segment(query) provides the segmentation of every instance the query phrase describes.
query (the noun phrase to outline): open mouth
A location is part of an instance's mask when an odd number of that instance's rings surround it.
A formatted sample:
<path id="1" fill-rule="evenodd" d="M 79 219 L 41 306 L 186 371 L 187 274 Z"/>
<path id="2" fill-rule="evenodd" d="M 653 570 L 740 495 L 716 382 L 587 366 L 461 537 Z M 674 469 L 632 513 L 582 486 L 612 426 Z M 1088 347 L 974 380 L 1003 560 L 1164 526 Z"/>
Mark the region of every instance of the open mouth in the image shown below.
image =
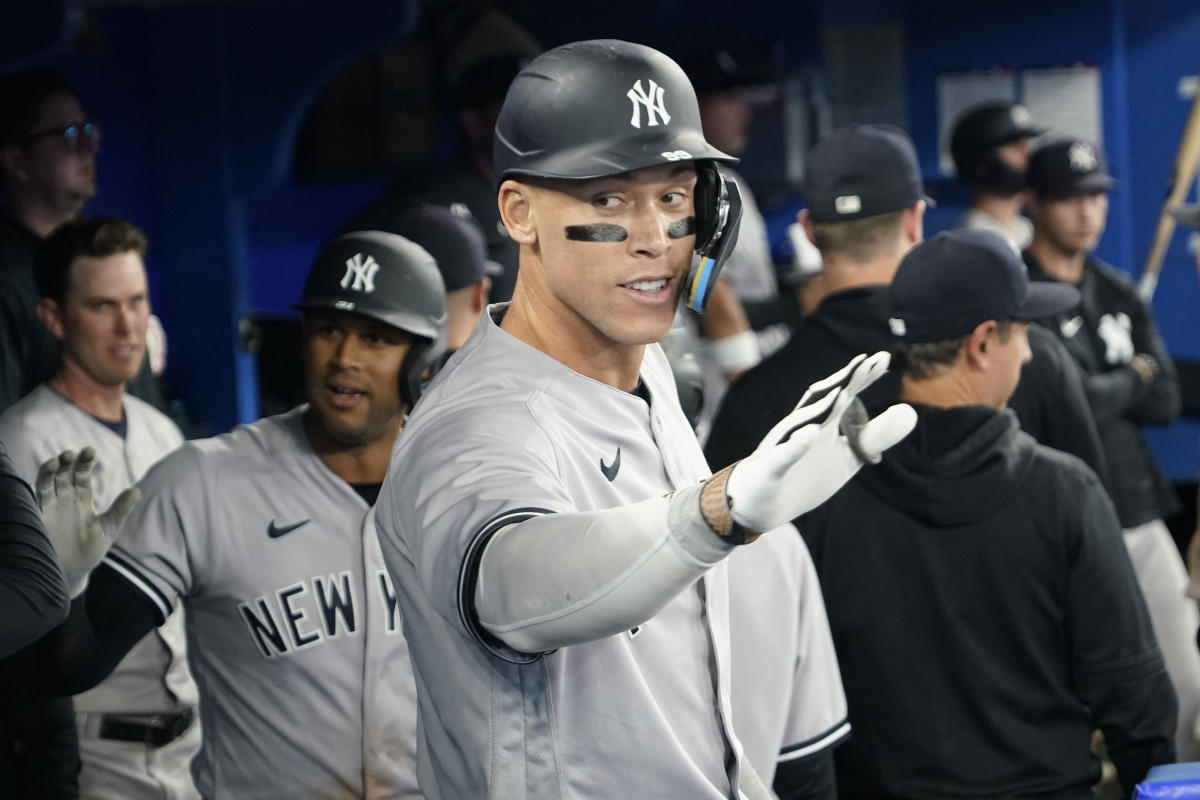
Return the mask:
<path id="1" fill-rule="evenodd" d="M 621 285 L 625 288 L 647 294 L 655 294 L 662 291 L 669 284 L 669 279 L 662 279 L 637 281 Z"/>
<path id="2" fill-rule="evenodd" d="M 326 384 L 326 388 L 329 392 L 334 405 L 341 408 L 347 408 L 356 404 L 361 397 L 365 397 L 366 391 L 350 386 L 336 383 Z"/>

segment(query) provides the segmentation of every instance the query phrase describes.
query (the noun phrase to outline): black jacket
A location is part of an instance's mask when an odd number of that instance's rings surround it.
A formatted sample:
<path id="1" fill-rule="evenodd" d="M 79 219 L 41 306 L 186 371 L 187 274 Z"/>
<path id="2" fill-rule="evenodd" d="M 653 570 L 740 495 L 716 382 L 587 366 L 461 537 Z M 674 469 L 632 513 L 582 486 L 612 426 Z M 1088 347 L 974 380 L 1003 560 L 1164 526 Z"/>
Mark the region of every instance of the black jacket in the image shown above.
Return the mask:
<path id="1" fill-rule="evenodd" d="M 716 415 L 704 451 L 712 469 L 718 470 L 751 453 L 770 429 L 794 407 L 808 386 L 842 368 L 854 355 L 892 349 L 895 343 L 888 324 L 890 313 L 889 287 L 885 285 L 842 290 L 826 297 L 784 347 L 739 378 L 729 388 Z M 1043 331 L 1030 330 L 1030 344 L 1034 358 L 1022 368 L 1021 381 L 1010 404 L 1018 414 L 1023 427 L 1044 444 L 1079 456 L 1104 479 L 1106 472 L 1102 447 L 1082 387 L 1081 374 L 1059 344 Z M 900 390 L 899 370 L 895 367 L 861 396 L 873 414 L 898 401 Z"/>
<path id="2" fill-rule="evenodd" d="M 0 797 L 33 800 L 68 800 L 78 796 L 79 759 L 75 719 L 71 698 L 55 699 L 38 697 L 34 691 L 35 678 L 30 661 L 15 653 L 66 619 L 70 599 L 61 567 L 44 530 L 31 488 L 19 478 L 8 454 L 0 442 L 0 657 L 0 687 Z"/>
<path id="3" fill-rule="evenodd" d="M 841 797 L 1089 796 L 1100 770 L 1089 748 L 1091 730 L 1100 727 L 1127 791 L 1154 765 L 1172 760 L 1176 704 L 1112 506 L 1094 473 L 1075 457 L 1040 446 L 1019 428 L 1011 413 L 975 406 L 944 410 L 918 405 L 918 424 L 913 433 L 801 522 L 822 586 L 846 692 L 853 735 L 835 754 Z"/>
<path id="4" fill-rule="evenodd" d="M 1179 416 L 1181 401 L 1176 370 L 1159 334 L 1150 308 L 1139 298 L 1131 281 L 1112 267 L 1088 257 L 1079 286 L 1082 298 L 1078 307 L 1045 320 L 1046 327 L 1056 334 L 1084 372 L 1086 392 L 1108 461 L 1110 490 L 1123 527 L 1129 528 L 1174 513 L 1179 507 L 1177 498 L 1149 448 L 1141 432 L 1141 424 L 1170 424 Z M 1129 361 L 1137 353 L 1151 355 L 1159 364 L 1159 373 L 1150 383 L 1144 383 Z M 1024 256 L 1033 280 L 1053 280 L 1028 250 Z"/>
<path id="5" fill-rule="evenodd" d="M 37 313 L 39 298 L 34 279 L 34 255 L 41 239 L 0 208 L 0 411 L 4 410 L 29 391 L 49 378 L 57 367 L 59 343 L 41 321 Z"/>

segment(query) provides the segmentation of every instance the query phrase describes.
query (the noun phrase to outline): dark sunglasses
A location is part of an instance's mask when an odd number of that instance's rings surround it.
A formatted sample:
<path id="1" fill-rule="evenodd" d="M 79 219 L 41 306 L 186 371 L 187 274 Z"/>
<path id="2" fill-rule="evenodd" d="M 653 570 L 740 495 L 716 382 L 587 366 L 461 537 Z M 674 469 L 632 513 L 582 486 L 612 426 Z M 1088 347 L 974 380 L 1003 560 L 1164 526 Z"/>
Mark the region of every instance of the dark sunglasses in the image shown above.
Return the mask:
<path id="1" fill-rule="evenodd" d="M 100 133 L 97 123 L 89 121 L 75 121 L 65 123 L 50 129 L 33 133 L 19 139 L 16 143 L 23 146 L 27 146 L 40 139 L 52 137 L 58 137 L 72 149 L 77 150 L 82 150 L 86 147 L 94 147 L 98 145 Z"/>

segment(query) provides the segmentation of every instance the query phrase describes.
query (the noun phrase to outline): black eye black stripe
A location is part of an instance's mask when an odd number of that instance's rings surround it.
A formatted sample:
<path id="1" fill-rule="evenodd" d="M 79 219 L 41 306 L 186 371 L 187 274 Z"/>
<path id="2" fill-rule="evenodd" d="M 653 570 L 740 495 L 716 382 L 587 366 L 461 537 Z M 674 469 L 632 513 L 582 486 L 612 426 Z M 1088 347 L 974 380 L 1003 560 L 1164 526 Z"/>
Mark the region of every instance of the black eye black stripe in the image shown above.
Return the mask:
<path id="1" fill-rule="evenodd" d="M 696 219 L 693 215 L 671 222 L 667 229 L 668 238 L 677 239 L 683 238 L 696 233 Z"/>
<path id="2" fill-rule="evenodd" d="M 624 241 L 628 236 L 627 230 L 619 225 L 596 223 L 597 224 L 576 225 L 566 226 L 565 231 L 567 239 L 575 241 L 596 242 L 617 242 Z"/>
<path id="3" fill-rule="evenodd" d="M 621 226 L 603 223 L 565 226 L 565 233 L 568 240 L 591 242 L 620 242 L 628 239 L 628 231 Z M 668 238 L 679 239 L 695 234 L 696 230 L 696 220 L 693 215 L 670 222 L 667 228 Z"/>

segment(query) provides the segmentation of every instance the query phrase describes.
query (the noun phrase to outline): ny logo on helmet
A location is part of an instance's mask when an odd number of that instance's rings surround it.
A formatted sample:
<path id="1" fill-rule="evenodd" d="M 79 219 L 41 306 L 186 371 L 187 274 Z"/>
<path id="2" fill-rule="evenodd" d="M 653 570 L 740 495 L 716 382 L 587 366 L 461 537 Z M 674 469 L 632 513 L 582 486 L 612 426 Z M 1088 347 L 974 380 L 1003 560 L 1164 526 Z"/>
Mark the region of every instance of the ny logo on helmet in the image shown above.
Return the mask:
<path id="1" fill-rule="evenodd" d="M 371 293 L 375 290 L 374 280 L 380 266 L 369 254 L 365 258 L 359 253 L 346 260 L 346 272 L 340 283 L 341 288 Z"/>
<path id="2" fill-rule="evenodd" d="M 630 123 L 633 127 L 641 129 L 641 109 L 645 107 L 648 127 L 657 126 L 660 122 L 665 125 L 670 123 L 670 116 L 664 106 L 664 89 L 653 80 L 648 78 L 649 91 L 644 90 L 640 78 L 627 93 L 627 97 L 631 100 L 633 108 Z"/>

